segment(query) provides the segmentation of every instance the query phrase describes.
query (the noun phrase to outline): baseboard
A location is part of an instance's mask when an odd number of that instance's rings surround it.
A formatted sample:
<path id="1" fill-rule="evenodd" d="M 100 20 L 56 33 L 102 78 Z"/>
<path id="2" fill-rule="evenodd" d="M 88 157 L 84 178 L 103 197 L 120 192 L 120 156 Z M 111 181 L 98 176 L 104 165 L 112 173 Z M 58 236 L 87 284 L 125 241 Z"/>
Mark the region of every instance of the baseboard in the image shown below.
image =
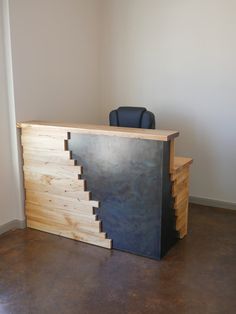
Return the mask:
<path id="1" fill-rule="evenodd" d="M 211 199 L 205 198 L 203 198 L 192 196 L 191 195 L 189 199 L 190 203 L 191 203 L 203 205 L 213 207 L 223 208 L 227 209 L 236 210 L 236 203 L 227 202 L 218 200 Z"/>
<path id="2" fill-rule="evenodd" d="M 5 224 L 1 225 L 0 226 L 0 235 L 8 231 L 16 229 L 24 229 L 26 227 L 26 223 L 25 220 L 13 220 Z"/>

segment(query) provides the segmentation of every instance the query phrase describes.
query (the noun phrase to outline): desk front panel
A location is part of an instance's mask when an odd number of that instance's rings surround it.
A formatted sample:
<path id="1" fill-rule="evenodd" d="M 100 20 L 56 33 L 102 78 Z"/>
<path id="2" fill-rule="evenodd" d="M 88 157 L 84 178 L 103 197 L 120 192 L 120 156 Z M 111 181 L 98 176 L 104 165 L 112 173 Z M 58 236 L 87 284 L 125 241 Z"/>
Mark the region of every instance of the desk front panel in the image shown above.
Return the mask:
<path id="1" fill-rule="evenodd" d="M 115 136 L 80 134 L 75 134 L 71 133 L 68 143 L 68 148 L 72 153 L 72 158 L 77 161 L 77 164 L 83 166 L 83 173 L 82 178 L 87 182 L 87 190 L 91 191 L 92 197 L 100 202 L 100 206 L 96 209 L 96 213 L 101 221 L 103 229 L 107 234 L 108 238 L 112 240 L 112 247 L 118 249 L 158 259 L 162 257 L 175 242 L 177 237 L 174 226 L 175 221 L 171 191 L 171 184 L 169 174 L 169 167 L 170 143 L 168 142 L 126 138 Z"/>

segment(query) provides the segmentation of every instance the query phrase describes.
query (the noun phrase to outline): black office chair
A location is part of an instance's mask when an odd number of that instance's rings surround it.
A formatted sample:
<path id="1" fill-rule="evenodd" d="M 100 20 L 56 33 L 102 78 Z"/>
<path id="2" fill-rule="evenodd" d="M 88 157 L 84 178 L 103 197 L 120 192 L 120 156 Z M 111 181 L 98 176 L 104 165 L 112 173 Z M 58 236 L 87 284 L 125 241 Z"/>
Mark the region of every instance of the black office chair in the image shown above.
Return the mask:
<path id="1" fill-rule="evenodd" d="M 126 127 L 135 128 L 151 129 L 155 129 L 155 117 L 153 113 L 149 112 L 146 108 L 142 107 L 119 107 L 119 108 L 110 112 L 109 116 L 110 126 Z"/>

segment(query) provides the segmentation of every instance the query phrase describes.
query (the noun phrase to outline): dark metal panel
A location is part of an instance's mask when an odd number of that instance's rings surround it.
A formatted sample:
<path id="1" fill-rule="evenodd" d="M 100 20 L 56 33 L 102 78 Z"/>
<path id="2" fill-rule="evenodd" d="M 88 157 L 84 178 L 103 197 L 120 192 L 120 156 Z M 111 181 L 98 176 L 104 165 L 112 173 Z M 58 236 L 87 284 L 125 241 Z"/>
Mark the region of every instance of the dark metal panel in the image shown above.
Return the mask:
<path id="1" fill-rule="evenodd" d="M 78 134 L 71 134 L 71 138 L 69 142 L 69 148 L 72 152 L 72 157 L 77 160 L 79 164 L 83 166 L 83 176 L 87 183 L 87 189 L 91 191 L 93 199 L 100 201 L 101 205 L 97 212 L 98 216 L 102 221 L 103 229 L 113 241 L 113 248 L 119 249 L 154 258 L 158 258 L 165 253 L 161 248 L 161 235 L 163 203 L 163 179 L 169 180 L 162 170 L 164 153 L 163 154 L 164 142 L 147 140 L 98 135 Z M 170 204 L 169 194 L 165 193 L 166 198 L 165 207 Z"/>
<path id="2" fill-rule="evenodd" d="M 170 173 L 169 169 L 170 161 L 170 142 L 163 142 L 163 160 L 162 175 L 163 179 L 162 202 L 161 227 L 161 257 L 163 257 L 170 248 L 176 243 L 178 236 L 176 230 L 175 231 L 176 220 L 174 208 L 174 200 L 172 196 L 171 190 L 172 186 L 170 179 Z"/>

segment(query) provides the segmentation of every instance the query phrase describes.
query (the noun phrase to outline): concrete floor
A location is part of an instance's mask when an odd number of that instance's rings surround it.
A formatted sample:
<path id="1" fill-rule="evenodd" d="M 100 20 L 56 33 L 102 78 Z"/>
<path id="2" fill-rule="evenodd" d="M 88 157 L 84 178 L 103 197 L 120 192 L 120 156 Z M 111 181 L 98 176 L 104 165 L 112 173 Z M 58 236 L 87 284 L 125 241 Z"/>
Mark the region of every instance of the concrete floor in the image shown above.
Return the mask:
<path id="1" fill-rule="evenodd" d="M 195 314 L 213 313 L 232 314 L 236 313 L 236 212 L 228 210 L 218 209 L 196 205 L 191 205 L 190 214 L 189 235 L 183 240 L 179 241 L 162 261 L 157 261 L 118 251 L 111 251 L 34 230 L 18 230 L 10 232 L 0 237 L 0 314 L 21 314 L 36 313 L 91 314 L 96 313 L 100 314 L 153 313 L 157 314 L 164 313 L 186 313 Z"/>

